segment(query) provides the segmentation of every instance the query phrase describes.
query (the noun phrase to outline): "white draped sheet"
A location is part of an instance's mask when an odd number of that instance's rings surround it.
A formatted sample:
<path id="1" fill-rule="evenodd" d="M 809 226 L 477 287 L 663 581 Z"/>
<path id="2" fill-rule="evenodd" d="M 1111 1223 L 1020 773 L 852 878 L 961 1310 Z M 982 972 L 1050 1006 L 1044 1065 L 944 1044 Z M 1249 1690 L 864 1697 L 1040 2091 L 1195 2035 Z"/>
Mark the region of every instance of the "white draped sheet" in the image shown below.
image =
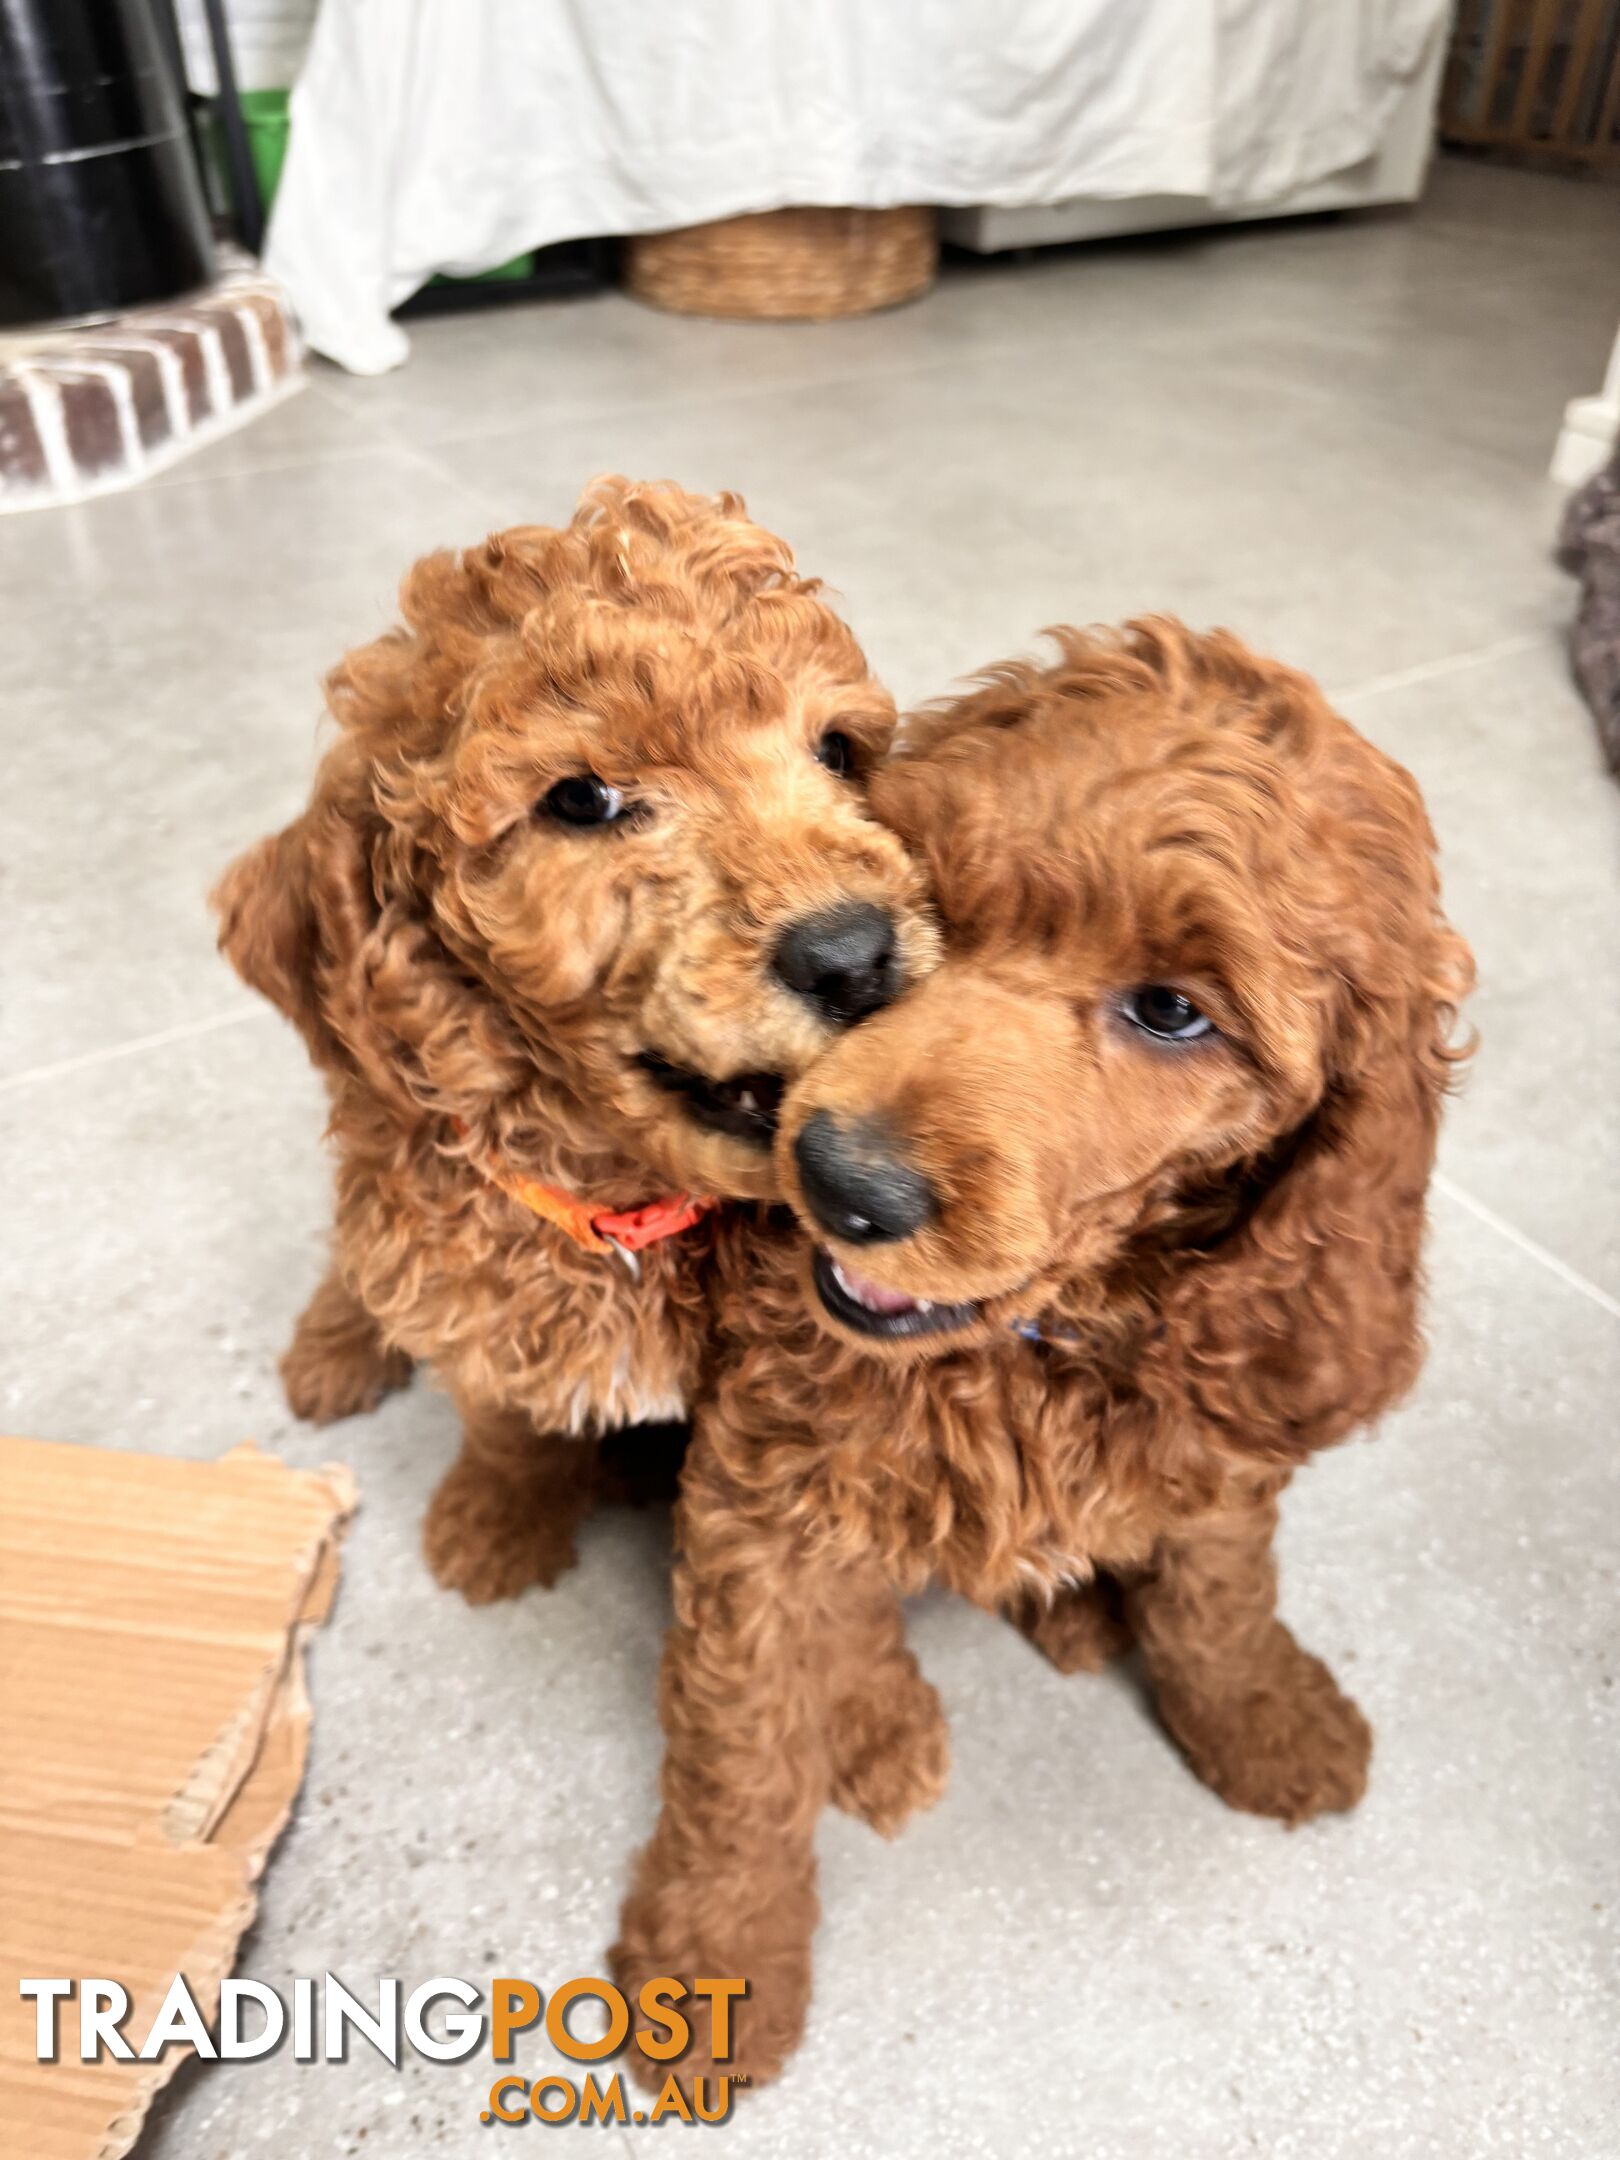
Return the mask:
<path id="1" fill-rule="evenodd" d="M 661 229 L 784 205 L 1039 205 L 1084 196 L 1184 195 L 1231 205 L 1264 202 L 1373 154 L 1403 91 L 1444 29 L 1450 0 L 793 0 L 344 0 L 324 0 L 294 100 L 291 145 L 269 237 L 267 264 L 288 290 L 312 345 L 358 373 L 398 365 L 409 345 L 388 314 L 438 270 L 479 271 L 556 240 Z"/>

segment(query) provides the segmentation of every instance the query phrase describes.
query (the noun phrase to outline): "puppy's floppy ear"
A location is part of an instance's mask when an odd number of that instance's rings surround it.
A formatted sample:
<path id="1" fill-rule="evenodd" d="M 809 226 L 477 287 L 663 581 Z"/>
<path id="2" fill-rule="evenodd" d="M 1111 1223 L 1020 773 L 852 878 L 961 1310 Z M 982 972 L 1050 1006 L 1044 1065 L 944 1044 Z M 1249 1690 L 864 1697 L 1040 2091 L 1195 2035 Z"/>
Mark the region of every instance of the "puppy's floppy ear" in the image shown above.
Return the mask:
<path id="1" fill-rule="evenodd" d="M 260 840 L 229 866 L 209 897 L 218 921 L 218 945 L 242 979 L 298 1024 L 314 1057 L 320 1058 L 327 1041 L 314 978 L 318 936 L 313 909 L 305 821 L 302 816 L 286 829 Z"/>
<path id="2" fill-rule="evenodd" d="M 1473 982 L 1469 950 L 1439 915 L 1427 827 L 1412 784 L 1400 775 L 1409 797 L 1404 844 L 1386 850 L 1362 887 L 1363 910 L 1353 930 L 1359 956 L 1345 962 L 1325 1055 L 1325 1087 L 1313 1112 L 1264 1161 L 1251 1166 L 1238 1222 L 1218 1243 L 1184 1262 L 1164 1298 L 1166 1331 L 1159 1349 L 1176 1391 L 1212 1418 L 1238 1447 L 1281 1461 L 1344 1436 L 1400 1399 L 1423 1363 L 1420 1314 L 1425 1203 L 1443 1098 L 1464 1049 L 1450 1045 L 1456 1009 Z"/>
<path id="3" fill-rule="evenodd" d="M 334 1021 L 334 989 L 377 913 L 370 891 L 369 849 L 351 783 L 336 768 L 341 753 L 334 752 L 323 771 L 310 807 L 287 828 L 258 842 L 228 867 L 210 898 L 219 923 L 218 944 L 244 981 L 296 1023 L 316 1064 L 329 1065 L 343 1059 L 343 1043 Z"/>

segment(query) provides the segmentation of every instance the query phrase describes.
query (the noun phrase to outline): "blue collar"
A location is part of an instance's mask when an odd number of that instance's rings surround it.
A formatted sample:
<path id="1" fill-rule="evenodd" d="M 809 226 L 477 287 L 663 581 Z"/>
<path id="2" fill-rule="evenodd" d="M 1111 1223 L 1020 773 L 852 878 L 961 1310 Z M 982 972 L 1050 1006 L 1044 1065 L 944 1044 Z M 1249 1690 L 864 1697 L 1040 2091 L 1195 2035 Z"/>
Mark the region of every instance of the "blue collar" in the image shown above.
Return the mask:
<path id="1" fill-rule="evenodd" d="M 1080 1340 L 1078 1332 L 1070 1328 L 1061 1328 L 1054 1331 L 1046 1331 L 1035 1320 L 1015 1319 L 1008 1323 L 1013 1332 L 1028 1342 L 1050 1346 L 1072 1346 Z"/>

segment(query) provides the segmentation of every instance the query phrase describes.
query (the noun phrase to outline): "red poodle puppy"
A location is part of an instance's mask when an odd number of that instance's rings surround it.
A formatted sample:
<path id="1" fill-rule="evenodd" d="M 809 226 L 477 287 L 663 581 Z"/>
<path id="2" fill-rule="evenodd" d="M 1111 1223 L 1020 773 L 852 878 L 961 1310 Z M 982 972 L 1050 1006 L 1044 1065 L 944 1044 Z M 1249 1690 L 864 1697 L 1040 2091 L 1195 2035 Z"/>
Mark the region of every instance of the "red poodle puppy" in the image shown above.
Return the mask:
<path id="1" fill-rule="evenodd" d="M 866 810 L 864 781 L 891 734 L 893 709 L 848 630 L 739 501 L 611 480 L 594 485 L 566 529 L 520 528 L 418 563 L 402 588 L 403 625 L 345 660 L 328 683 L 337 732 L 303 816 L 236 862 L 216 893 L 222 946 L 242 976 L 296 1021 L 328 1084 L 337 1167 L 333 1260 L 282 1365 L 294 1411 L 320 1421 L 368 1408 L 425 1359 L 456 1398 L 463 1452 L 434 1497 L 425 1538 L 434 1573 L 475 1600 L 510 1594 L 563 1568 L 599 1475 L 592 1442 L 610 1428 L 680 1417 L 696 1386 L 709 1333 L 702 1272 L 715 1239 L 714 1199 L 773 1194 L 772 1141 L 781 1089 L 842 1029 L 880 1007 L 931 963 L 938 943 L 913 861 Z"/>
<path id="2" fill-rule="evenodd" d="M 718 1394 L 700 1417 L 683 1488 L 676 1613 L 663 1676 L 664 1807 L 623 1916 L 619 1977 L 744 1975 L 733 2069 L 770 2076 L 798 2040 L 809 1996 L 814 1827 L 834 1765 L 871 1749 L 873 1705 L 914 1688 L 895 1600 L 931 1581 L 1020 1616 L 1060 1665 L 1096 1664 L 1123 1625 L 1136 1637 L 1161 1718 L 1197 1775 L 1230 1804 L 1297 1823 L 1361 1796 L 1371 1741 L 1363 1716 L 1278 1617 L 1272 1544 L 1279 1496 L 1295 1466 L 1395 1403 L 1417 1375 L 1425 1193 L 1470 956 L 1440 916 L 1431 835 L 1414 782 L 1331 712 L 1313 684 L 1238 645 L 1158 619 L 1114 637 L 1061 633 L 1055 664 L 998 668 L 975 695 L 923 717 L 873 788 L 874 808 L 928 864 L 945 934 L 945 962 L 916 990 L 831 1049 L 787 1099 L 777 1146 L 799 1218 L 757 1241 L 752 1279 L 728 1286 Z M 944 1759 L 935 1733 L 896 1748 L 893 1719 L 867 1769 L 871 1819 L 888 1828 L 939 1791 Z"/>

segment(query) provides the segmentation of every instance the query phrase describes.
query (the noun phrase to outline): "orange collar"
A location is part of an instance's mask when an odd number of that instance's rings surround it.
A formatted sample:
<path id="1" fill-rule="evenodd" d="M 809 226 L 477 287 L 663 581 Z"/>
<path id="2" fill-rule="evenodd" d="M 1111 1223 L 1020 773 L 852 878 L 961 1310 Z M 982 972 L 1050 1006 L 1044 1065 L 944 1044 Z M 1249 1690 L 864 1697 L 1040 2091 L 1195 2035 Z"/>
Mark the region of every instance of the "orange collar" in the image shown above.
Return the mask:
<path id="1" fill-rule="evenodd" d="M 720 1204 L 715 1197 L 678 1194 L 623 1211 L 600 1210 L 563 1189 L 505 1171 L 497 1163 L 487 1158 L 478 1165 L 485 1177 L 522 1207 L 557 1228 L 581 1249 L 606 1253 L 615 1251 L 636 1271 L 635 1255 L 647 1246 L 684 1233 Z"/>

